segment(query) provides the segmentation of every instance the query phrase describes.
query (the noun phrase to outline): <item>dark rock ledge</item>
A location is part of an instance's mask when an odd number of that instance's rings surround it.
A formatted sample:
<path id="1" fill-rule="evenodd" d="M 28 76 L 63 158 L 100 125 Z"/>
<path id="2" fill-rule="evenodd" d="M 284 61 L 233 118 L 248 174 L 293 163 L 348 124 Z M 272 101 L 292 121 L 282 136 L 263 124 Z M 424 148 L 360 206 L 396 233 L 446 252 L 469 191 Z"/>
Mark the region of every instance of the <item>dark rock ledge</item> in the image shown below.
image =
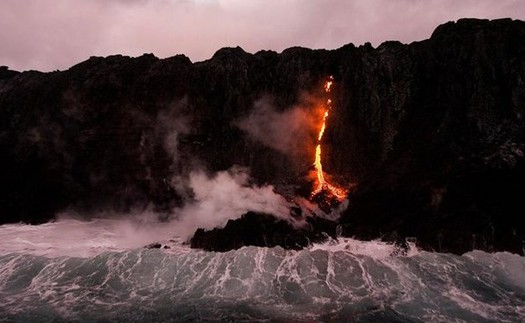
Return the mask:
<path id="1" fill-rule="evenodd" d="M 239 219 L 235 220 L 229 220 L 224 228 L 210 230 L 198 229 L 191 240 L 191 248 L 200 248 L 210 251 L 227 251 L 245 246 L 273 247 L 280 246 L 286 249 L 292 249 L 297 250 L 309 246 L 314 243 L 318 243 L 323 242 L 330 238 L 335 238 L 337 223 L 332 221 L 316 217 L 306 218 L 304 226 L 296 227 L 289 222 L 278 219 L 271 215 L 252 212 L 248 212 Z"/>

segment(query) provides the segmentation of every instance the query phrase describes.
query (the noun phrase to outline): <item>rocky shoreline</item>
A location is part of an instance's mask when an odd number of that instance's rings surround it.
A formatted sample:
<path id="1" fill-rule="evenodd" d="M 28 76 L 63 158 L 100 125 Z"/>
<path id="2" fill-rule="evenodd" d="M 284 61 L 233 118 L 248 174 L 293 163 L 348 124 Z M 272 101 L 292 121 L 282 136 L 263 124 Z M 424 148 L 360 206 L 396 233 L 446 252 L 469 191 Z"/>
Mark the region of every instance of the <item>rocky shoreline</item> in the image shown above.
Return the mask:
<path id="1" fill-rule="evenodd" d="M 343 236 L 366 240 L 379 239 L 402 242 L 407 237 L 414 237 L 422 249 L 443 252 L 463 253 L 472 249 L 522 253 L 525 236 L 525 207 L 523 189 L 525 182 L 525 22 L 509 19 L 491 20 L 464 19 L 439 26 L 428 40 L 406 44 L 387 42 L 374 49 L 369 43 L 359 47 L 349 44 L 333 51 L 291 48 L 279 53 L 265 50 L 251 55 L 240 48 L 222 48 L 208 61 L 193 63 L 183 54 L 161 60 L 150 54 L 135 58 L 121 56 L 93 57 L 65 71 L 45 73 L 34 71 L 18 72 L 0 68 L 0 223 L 23 222 L 36 223 L 48 221 L 66 209 L 87 213 L 108 209 L 120 212 L 149 208 L 164 215 L 184 203 L 185 196 L 172 181 L 199 167 L 213 173 L 238 165 L 249 168 L 255 184 L 271 184 L 277 189 L 295 184 L 305 191 L 304 174 L 312 162 L 310 151 L 291 155 L 252 139 L 238 123 L 249 116 L 263 98 L 269 98 L 276 110 L 282 112 L 301 103 L 306 92 L 315 97 L 325 76 L 334 76 L 333 106 L 323 138 L 323 168 L 341 183 L 354 185 L 348 197 L 349 206 L 334 223 L 312 217 L 306 229 L 296 230 L 263 214 L 249 213 L 219 229 L 196 232 L 191 246 L 220 252 L 245 245 L 277 245 L 294 249 L 335 234 L 338 225 Z"/>

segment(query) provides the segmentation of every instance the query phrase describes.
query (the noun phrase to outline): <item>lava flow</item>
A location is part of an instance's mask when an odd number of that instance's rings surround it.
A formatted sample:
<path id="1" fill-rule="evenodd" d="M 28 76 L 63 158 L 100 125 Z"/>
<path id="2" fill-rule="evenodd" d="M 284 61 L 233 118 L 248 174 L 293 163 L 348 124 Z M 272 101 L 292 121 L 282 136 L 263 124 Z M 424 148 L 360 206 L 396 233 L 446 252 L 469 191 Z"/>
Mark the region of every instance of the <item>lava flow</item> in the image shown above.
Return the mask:
<path id="1" fill-rule="evenodd" d="M 325 192 L 340 201 L 344 200 L 346 198 L 347 192 L 345 189 L 329 183 L 325 178 L 322 166 L 322 160 L 321 140 L 323 136 L 326 126 L 326 120 L 332 108 L 332 102 L 330 98 L 331 88 L 333 82 L 333 78 L 331 75 L 328 80 L 325 82 L 324 89 L 328 97 L 324 108 L 323 121 L 320 130 L 319 129 L 317 144 L 315 154 L 315 160 L 314 165 L 317 175 L 317 184 L 315 189 L 312 193 L 311 197 L 313 197 L 321 192 Z"/>

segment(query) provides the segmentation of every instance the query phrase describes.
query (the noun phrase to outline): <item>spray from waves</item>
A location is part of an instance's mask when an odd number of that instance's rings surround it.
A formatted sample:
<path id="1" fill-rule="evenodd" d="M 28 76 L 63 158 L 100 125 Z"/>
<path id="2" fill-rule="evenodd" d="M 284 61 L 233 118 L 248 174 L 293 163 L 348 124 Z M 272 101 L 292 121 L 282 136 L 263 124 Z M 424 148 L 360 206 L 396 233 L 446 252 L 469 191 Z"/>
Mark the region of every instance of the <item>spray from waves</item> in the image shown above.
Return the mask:
<path id="1" fill-rule="evenodd" d="M 174 209 L 173 214 L 175 220 L 172 226 L 174 233 L 184 238 L 190 237 L 198 228 L 211 229 L 217 227 L 222 227 L 231 219 L 236 219 L 249 211 L 271 214 L 281 219 L 290 220 L 290 203 L 282 196 L 274 192 L 274 188 L 270 185 L 262 186 L 251 185 L 248 169 L 240 167 L 234 167 L 227 171 L 218 172 L 212 177 L 201 171 L 191 172 L 187 184 L 193 195 L 183 207 Z"/>
<path id="2" fill-rule="evenodd" d="M 247 171 L 242 168 L 234 168 L 228 171 L 218 173 L 211 177 L 202 172 L 192 172 L 189 177 L 188 185 L 193 195 L 184 206 L 173 210 L 171 221 L 159 221 L 160 215 L 152 210 L 143 210 L 122 214 L 107 211 L 89 215 L 81 214 L 71 211 L 58 214 L 57 221 L 36 226 L 13 224 L 0 226 L 0 253 L 18 252 L 51 257 L 61 256 L 80 257 L 90 257 L 106 252 L 119 252 L 143 247 L 149 244 L 158 242 L 177 248 L 191 237 L 197 228 L 211 229 L 224 226 L 228 220 L 238 218 L 249 211 L 253 211 L 272 214 L 278 218 L 291 221 L 290 212 L 290 202 L 275 192 L 271 186 L 252 186 Z M 294 204 L 306 209 L 305 213 L 323 214 L 323 212 L 305 199 L 296 199 Z M 333 213 L 325 216 L 335 218 L 347 204 L 343 204 Z"/>
<path id="3" fill-rule="evenodd" d="M 66 218 L 70 215 L 62 215 L 63 218 L 58 221 L 35 226 L 19 224 L 0 225 L 0 254 L 17 253 L 22 253 L 39 256 L 56 257 L 66 256 L 71 257 L 91 257 L 107 252 L 120 252 L 133 249 L 141 248 L 146 245 L 160 240 L 180 242 L 174 235 L 171 228 L 158 222 L 154 214 L 143 214 L 139 216 L 120 218 L 97 218 L 89 221 Z"/>
<path id="4" fill-rule="evenodd" d="M 123 214 L 106 211 L 93 214 L 83 214 L 72 211 L 63 212 L 57 215 L 57 221 L 37 226 L 31 226 L 16 224 L 1 226 L 0 237 L 0 252 L 27 252 L 33 254 L 52 256 L 58 255 L 84 257 L 98 254 L 109 251 L 122 251 L 141 247 L 154 242 L 185 241 L 190 238 L 197 228 L 211 229 L 224 226 L 228 220 L 238 218 L 249 211 L 253 211 L 272 214 L 281 219 L 289 219 L 289 202 L 279 194 L 275 193 L 272 186 L 251 186 L 248 172 L 242 168 L 233 168 L 228 171 L 220 172 L 211 177 L 201 170 L 190 173 L 187 187 L 191 192 L 191 198 L 187 198 L 184 206 L 171 210 L 170 221 L 158 221 L 166 215 L 156 213 L 152 209 L 138 210 Z"/>
<path id="5" fill-rule="evenodd" d="M 460 256 L 412 251 L 408 257 L 390 257 L 393 246 L 378 242 L 361 242 L 350 239 L 339 239 L 299 251 L 285 250 L 279 247 L 273 248 L 246 247 L 225 253 L 217 253 L 186 249 L 155 250 L 137 249 L 120 252 L 106 252 L 90 257 L 47 257 L 23 253 L 3 253 L 0 257 L 0 310 L 6 319 L 19 320 L 178 320 L 236 320 L 259 321 L 267 320 L 302 321 L 315 320 L 394 321 L 518 321 L 525 316 L 525 258 L 506 253 L 489 254 L 477 251 Z"/>

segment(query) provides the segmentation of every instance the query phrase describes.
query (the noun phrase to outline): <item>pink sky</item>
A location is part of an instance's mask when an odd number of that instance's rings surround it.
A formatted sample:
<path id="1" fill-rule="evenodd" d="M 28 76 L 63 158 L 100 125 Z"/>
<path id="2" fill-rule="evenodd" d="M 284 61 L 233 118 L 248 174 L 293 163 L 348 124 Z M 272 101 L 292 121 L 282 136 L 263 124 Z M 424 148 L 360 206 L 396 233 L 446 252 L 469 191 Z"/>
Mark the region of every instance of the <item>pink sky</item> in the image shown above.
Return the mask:
<path id="1" fill-rule="evenodd" d="M 279 52 L 291 46 L 334 49 L 350 42 L 359 45 L 369 40 L 375 47 L 385 40 L 397 40 L 407 43 L 428 38 L 438 24 L 464 17 L 493 18 L 508 17 L 525 20 L 525 0 L 269 0 L 89 0 L 85 1 L 65 0 L 0 0 L 0 65 L 6 65 L 15 70 L 35 69 L 45 71 L 67 68 L 92 56 L 105 56 L 115 54 L 136 56 L 146 53 L 152 53 L 159 57 L 168 57 L 177 54 L 186 54 L 193 62 L 210 58 L 217 49 L 227 46 L 240 46 L 252 53 L 262 49 L 271 49 Z"/>

